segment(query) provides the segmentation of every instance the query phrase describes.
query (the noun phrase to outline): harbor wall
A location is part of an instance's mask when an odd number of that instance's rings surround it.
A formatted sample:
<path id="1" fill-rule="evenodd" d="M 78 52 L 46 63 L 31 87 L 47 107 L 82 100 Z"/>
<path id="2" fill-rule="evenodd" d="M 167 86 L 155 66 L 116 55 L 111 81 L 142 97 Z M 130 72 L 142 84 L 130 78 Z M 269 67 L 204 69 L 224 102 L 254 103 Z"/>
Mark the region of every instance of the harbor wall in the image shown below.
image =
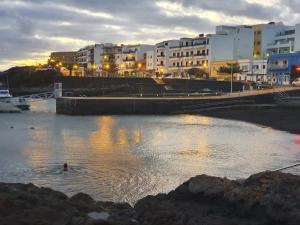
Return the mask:
<path id="1" fill-rule="evenodd" d="M 172 114 L 189 113 L 195 111 L 195 109 L 208 108 L 218 106 L 226 106 L 244 104 L 274 104 L 276 94 L 275 90 L 265 90 L 261 91 L 234 93 L 230 95 L 203 97 L 127 97 L 66 97 L 58 98 L 56 102 L 56 111 L 58 114 L 79 115 L 111 115 L 134 114 Z M 290 95 L 294 92 L 291 88 Z M 299 90 L 295 91 L 299 93 Z"/>
<path id="2" fill-rule="evenodd" d="M 110 78 L 88 77 L 58 77 L 56 81 L 62 83 L 64 93 L 69 92 L 73 92 L 74 96 L 78 96 L 82 95 L 89 96 L 113 96 L 124 95 L 128 96 L 142 93 L 145 94 L 152 95 L 168 93 L 186 93 L 201 92 L 204 90 L 208 90 L 222 92 L 230 92 L 231 84 L 227 81 L 201 80 L 177 79 L 161 79 L 155 80 L 151 78 Z M 233 91 L 242 91 L 244 85 L 239 82 L 233 82 Z"/>

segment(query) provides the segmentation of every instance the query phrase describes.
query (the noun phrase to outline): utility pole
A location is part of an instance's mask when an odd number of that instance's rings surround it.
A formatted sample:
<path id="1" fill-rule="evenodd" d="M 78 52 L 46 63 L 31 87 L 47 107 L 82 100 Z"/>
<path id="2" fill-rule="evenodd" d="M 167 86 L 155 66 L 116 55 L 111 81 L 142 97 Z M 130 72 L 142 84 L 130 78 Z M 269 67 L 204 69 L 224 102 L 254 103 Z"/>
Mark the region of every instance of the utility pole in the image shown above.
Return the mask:
<path id="1" fill-rule="evenodd" d="M 231 93 L 233 93 L 233 64 L 231 64 Z"/>

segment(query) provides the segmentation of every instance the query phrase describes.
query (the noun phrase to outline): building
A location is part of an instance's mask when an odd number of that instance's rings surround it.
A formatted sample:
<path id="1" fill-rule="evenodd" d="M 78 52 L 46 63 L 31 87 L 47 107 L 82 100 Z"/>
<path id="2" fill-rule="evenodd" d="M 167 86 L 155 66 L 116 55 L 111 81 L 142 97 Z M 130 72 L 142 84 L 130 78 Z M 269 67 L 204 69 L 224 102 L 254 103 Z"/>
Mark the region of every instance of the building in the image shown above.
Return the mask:
<path id="1" fill-rule="evenodd" d="M 254 42 L 253 55 L 254 59 L 267 59 L 270 54 L 273 50 L 272 49 L 280 47 L 281 46 L 277 46 L 276 38 L 278 38 L 280 34 L 293 29 L 293 27 L 284 25 L 282 22 L 277 23 L 273 22 L 271 22 L 267 24 L 263 24 L 253 25 L 254 35 Z M 285 34 L 290 35 L 288 31 L 287 33 Z"/>
<path id="2" fill-rule="evenodd" d="M 147 52 L 150 52 L 154 50 L 154 45 L 145 45 L 139 44 L 137 45 L 122 45 L 122 51 L 117 54 L 116 57 L 116 63 L 118 70 L 118 74 L 121 76 L 137 76 L 142 77 L 146 75 L 147 74 L 146 67 Z"/>
<path id="3" fill-rule="evenodd" d="M 232 59 L 238 60 L 241 59 L 251 59 L 253 58 L 254 38 L 254 31 L 252 26 L 244 26 L 246 25 L 238 26 L 228 26 L 222 25 L 216 27 L 216 34 L 223 35 L 227 35 L 231 37 L 233 42 L 233 55 Z"/>
<path id="4" fill-rule="evenodd" d="M 156 57 L 155 50 L 151 50 L 153 51 L 147 51 L 146 54 L 146 71 L 149 75 L 153 75 L 155 73 L 156 65 Z"/>
<path id="5" fill-rule="evenodd" d="M 81 49 L 77 52 L 77 60 L 78 66 L 82 68 L 87 72 L 87 71 L 91 72 L 100 71 L 101 67 L 100 66 L 100 58 L 101 52 L 103 45 L 101 44 L 93 44 L 95 45 L 90 45 L 85 47 Z"/>
<path id="6" fill-rule="evenodd" d="M 185 76 L 188 70 L 195 67 L 200 69 L 207 70 L 208 66 L 207 55 L 208 55 L 207 42 L 207 38 L 202 35 L 198 36 L 200 37 L 194 38 L 181 38 L 179 41 L 179 45 L 175 46 L 171 46 L 169 50 L 169 59 L 166 61 L 169 61 L 169 68 L 168 72 L 175 76 L 181 76 L 181 77 Z"/>
<path id="7" fill-rule="evenodd" d="M 240 67 L 241 72 L 239 73 L 237 77 L 237 80 L 243 81 L 247 81 L 259 83 L 271 83 L 271 78 L 267 73 L 267 60 L 253 60 L 246 59 L 242 60 L 238 60 L 238 63 Z"/>
<path id="8" fill-rule="evenodd" d="M 72 65 L 76 64 L 76 52 L 74 51 L 67 51 L 65 52 L 52 52 L 50 55 L 49 62 L 56 63 L 61 63 L 67 65 Z"/>
<path id="9" fill-rule="evenodd" d="M 268 74 L 272 75 L 273 77 L 273 84 L 276 85 L 285 85 L 290 84 L 290 80 L 300 76 L 300 53 L 291 53 L 287 54 L 274 54 L 269 57 L 268 62 Z"/>
<path id="10" fill-rule="evenodd" d="M 110 76 L 114 76 L 118 74 L 118 71 L 119 69 L 117 65 L 117 60 L 119 59 L 120 55 L 122 52 L 122 46 L 120 46 L 109 44 L 105 44 L 107 45 L 103 45 L 101 52 L 100 59 L 100 76 L 106 76 L 106 77 Z"/>

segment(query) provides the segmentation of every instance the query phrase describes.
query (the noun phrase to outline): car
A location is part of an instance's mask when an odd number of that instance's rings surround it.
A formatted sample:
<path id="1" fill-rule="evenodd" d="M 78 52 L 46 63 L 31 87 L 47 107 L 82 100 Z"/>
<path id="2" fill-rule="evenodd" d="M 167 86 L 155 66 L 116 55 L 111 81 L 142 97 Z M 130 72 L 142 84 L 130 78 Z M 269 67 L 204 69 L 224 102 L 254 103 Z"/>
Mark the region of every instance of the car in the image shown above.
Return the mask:
<path id="1" fill-rule="evenodd" d="M 297 87 L 295 86 L 299 86 L 300 88 L 300 77 L 298 78 L 297 78 L 292 82 L 292 86 Z"/>

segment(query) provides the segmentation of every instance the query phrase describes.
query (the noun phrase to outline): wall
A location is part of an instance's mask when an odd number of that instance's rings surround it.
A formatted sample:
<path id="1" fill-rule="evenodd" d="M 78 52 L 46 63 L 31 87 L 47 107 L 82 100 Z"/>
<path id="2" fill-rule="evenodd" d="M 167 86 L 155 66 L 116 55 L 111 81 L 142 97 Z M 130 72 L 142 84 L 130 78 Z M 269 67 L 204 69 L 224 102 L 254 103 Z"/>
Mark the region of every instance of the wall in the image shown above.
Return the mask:
<path id="1" fill-rule="evenodd" d="M 232 36 L 224 35 L 218 35 L 212 34 L 214 35 L 208 35 L 209 41 L 209 54 L 208 56 L 209 64 L 214 61 L 225 60 L 234 58 L 234 51 L 233 53 L 234 45 L 234 41 Z"/>

